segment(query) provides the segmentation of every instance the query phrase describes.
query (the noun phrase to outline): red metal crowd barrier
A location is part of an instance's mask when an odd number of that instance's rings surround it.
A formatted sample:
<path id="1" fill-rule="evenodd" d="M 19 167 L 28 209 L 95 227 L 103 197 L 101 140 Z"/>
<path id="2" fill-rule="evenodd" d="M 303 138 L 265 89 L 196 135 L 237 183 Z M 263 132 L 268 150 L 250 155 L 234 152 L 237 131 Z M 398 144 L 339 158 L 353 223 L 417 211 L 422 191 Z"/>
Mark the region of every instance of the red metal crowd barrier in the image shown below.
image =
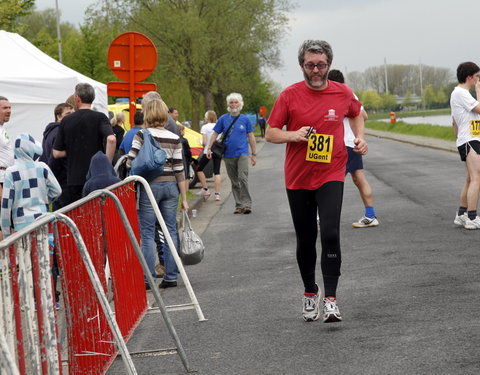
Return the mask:
<path id="1" fill-rule="evenodd" d="M 139 245 L 140 238 L 136 207 L 135 180 L 142 182 L 151 196 L 147 181 L 131 177 L 116 185 L 113 190 L 97 192 L 54 213 L 41 216 L 35 223 L 0 242 L 0 364 L 16 362 L 20 374 L 94 374 L 104 374 L 120 350 L 128 374 L 137 374 L 126 344 L 148 309 L 144 278 L 144 269 L 147 277 L 153 283 Z M 176 350 L 186 370 L 190 370 L 185 353 L 169 317 L 157 287 L 153 287 L 153 295 L 176 346 Z M 62 309 L 56 312 L 54 284 L 51 270 L 53 245 L 48 241 L 52 232 L 61 275 Z M 67 358 L 68 368 L 62 365 L 62 356 Z M 194 307 L 203 315 L 195 298 Z M 66 331 L 66 340 L 59 339 L 64 331 Z"/>
<path id="2" fill-rule="evenodd" d="M 68 356 L 68 374 L 104 374 L 118 353 L 118 337 L 126 342 L 131 336 L 147 310 L 147 301 L 144 281 L 143 270 L 118 209 L 110 197 L 99 196 L 60 211 L 66 215 L 76 224 L 78 231 L 75 235 L 67 223 L 53 217 L 40 219 L 33 229 L 18 232 L 3 241 L 0 250 L 0 329 L 6 338 L 7 349 L 15 356 L 20 374 L 63 374 L 61 352 Z M 98 296 L 98 286 L 96 291 L 81 251 L 78 246 L 79 236 L 83 242 L 105 295 L 110 295 L 115 315 L 109 318 L 115 320 L 118 327 L 117 342 Z M 116 188 L 113 192 L 122 205 L 138 245 L 139 235 L 135 192 L 133 182 Z M 53 232 L 57 256 L 61 272 L 61 285 L 64 310 L 54 311 L 55 297 L 51 272 L 51 257 L 47 234 Z M 59 324 L 66 330 L 67 342 L 60 343 L 58 339 Z M 6 360 L 1 356 L 0 363 Z"/>
<path id="3" fill-rule="evenodd" d="M 113 256 L 109 257 L 109 261 L 114 291 L 114 297 L 116 316 L 117 322 L 121 330 L 125 340 L 128 340 L 137 326 L 147 307 L 146 294 L 144 293 L 145 285 L 142 268 L 137 258 L 119 214 L 115 207 L 113 201 L 107 199 L 105 203 L 104 216 L 105 232 L 109 234 L 106 238 L 106 245 L 108 249 L 114 249 Z M 125 211 L 135 235 L 138 243 L 140 243 L 140 235 L 139 226 L 137 218 L 136 199 L 133 183 L 116 189 L 113 192 L 119 199 Z"/>
<path id="4" fill-rule="evenodd" d="M 105 292 L 112 292 L 115 305 L 116 319 L 126 342 L 128 340 L 147 309 L 143 272 L 120 216 L 110 199 L 96 199 L 64 213 L 76 223 L 88 250 Z M 103 314 L 88 274 L 68 228 L 64 224 L 58 223 L 58 232 L 59 262 L 62 274 L 62 284 L 68 308 L 66 311 L 69 353 L 68 351 L 69 374 L 97 374 L 105 372 L 117 354 L 111 331 Z M 139 239 L 139 230 L 135 204 L 135 193 L 131 184 L 118 187 L 114 192 L 121 201 L 138 241 Z M 105 270 L 108 261 L 111 272 L 112 290 L 108 291 Z"/>

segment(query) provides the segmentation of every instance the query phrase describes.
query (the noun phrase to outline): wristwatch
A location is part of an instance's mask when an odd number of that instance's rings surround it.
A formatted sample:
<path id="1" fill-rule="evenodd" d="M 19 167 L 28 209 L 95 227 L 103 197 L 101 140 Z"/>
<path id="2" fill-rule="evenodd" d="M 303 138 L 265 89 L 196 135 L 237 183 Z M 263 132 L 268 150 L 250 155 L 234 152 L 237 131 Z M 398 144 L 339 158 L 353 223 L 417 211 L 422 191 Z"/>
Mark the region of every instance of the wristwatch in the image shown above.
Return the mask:
<path id="1" fill-rule="evenodd" d="M 251 156 L 256 156 L 256 153 L 251 153 Z"/>

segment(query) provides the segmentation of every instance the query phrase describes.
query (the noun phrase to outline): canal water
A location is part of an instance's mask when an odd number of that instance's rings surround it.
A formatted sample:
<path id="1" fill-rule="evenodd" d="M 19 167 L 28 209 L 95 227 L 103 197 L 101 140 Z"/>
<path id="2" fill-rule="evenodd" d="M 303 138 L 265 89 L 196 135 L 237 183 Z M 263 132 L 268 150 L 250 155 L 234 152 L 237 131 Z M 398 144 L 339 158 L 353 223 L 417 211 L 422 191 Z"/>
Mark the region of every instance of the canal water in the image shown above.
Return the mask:
<path id="1" fill-rule="evenodd" d="M 450 115 L 436 115 L 432 116 L 428 116 L 408 117 L 397 117 L 397 121 L 402 121 L 408 124 L 424 124 L 444 126 L 452 126 L 452 119 Z M 390 119 L 385 119 L 384 122 L 390 122 Z"/>

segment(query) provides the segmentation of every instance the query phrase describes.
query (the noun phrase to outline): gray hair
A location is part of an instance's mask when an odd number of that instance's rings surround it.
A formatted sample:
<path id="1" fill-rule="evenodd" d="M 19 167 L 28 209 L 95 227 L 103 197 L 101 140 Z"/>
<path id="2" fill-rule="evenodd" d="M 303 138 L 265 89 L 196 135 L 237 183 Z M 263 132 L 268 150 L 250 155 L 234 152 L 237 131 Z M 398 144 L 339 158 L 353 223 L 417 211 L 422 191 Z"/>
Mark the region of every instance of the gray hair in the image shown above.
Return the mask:
<path id="1" fill-rule="evenodd" d="M 79 97 L 80 98 L 82 103 L 87 104 L 92 104 L 95 98 L 95 91 L 92 85 L 91 85 L 87 83 L 80 83 L 76 85 L 75 90 L 75 95 Z"/>
<path id="2" fill-rule="evenodd" d="M 10 101 L 5 97 L 3 96 L 0 96 L 0 100 Z"/>
<path id="3" fill-rule="evenodd" d="M 325 41 L 319 40 L 305 40 L 300 47 L 298 51 L 298 57 L 299 65 L 303 67 L 304 61 L 304 57 L 306 52 L 310 52 L 316 54 L 325 54 L 327 58 L 327 64 L 331 65 L 333 58 L 333 52 L 331 47 L 329 43 Z"/>
<path id="4" fill-rule="evenodd" d="M 155 91 L 150 91 L 143 95 L 142 100 L 142 108 L 148 103 L 153 100 L 157 99 L 162 100 L 162 99 L 159 93 Z"/>
<path id="5" fill-rule="evenodd" d="M 228 109 L 228 105 L 232 100 L 236 100 L 238 101 L 240 105 L 238 109 L 240 112 L 243 108 L 244 104 L 242 95 L 238 93 L 231 93 L 226 97 L 227 107 Z"/>

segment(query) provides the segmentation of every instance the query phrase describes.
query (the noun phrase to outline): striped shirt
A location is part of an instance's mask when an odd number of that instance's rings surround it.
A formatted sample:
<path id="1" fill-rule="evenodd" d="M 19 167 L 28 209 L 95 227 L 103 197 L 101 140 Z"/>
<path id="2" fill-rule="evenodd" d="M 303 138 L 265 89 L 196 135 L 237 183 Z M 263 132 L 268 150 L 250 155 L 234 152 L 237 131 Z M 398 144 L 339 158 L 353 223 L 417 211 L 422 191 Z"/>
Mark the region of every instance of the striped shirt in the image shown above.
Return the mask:
<path id="1" fill-rule="evenodd" d="M 164 166 L 163 174 L 149 182 L 164 182 L 169 181 L 180 182 L 185 180 L 182 145 L 179 136 L 163 128 L 147 128 L 156 142 L 167 154 L 167 160 Z M 131 169 L 132 162 L 135 158 L 143 144 L 144 140 L 143 130 L 136 133 L 133 139 L 132 146 L 128 154 L 127 168 Z"/>

